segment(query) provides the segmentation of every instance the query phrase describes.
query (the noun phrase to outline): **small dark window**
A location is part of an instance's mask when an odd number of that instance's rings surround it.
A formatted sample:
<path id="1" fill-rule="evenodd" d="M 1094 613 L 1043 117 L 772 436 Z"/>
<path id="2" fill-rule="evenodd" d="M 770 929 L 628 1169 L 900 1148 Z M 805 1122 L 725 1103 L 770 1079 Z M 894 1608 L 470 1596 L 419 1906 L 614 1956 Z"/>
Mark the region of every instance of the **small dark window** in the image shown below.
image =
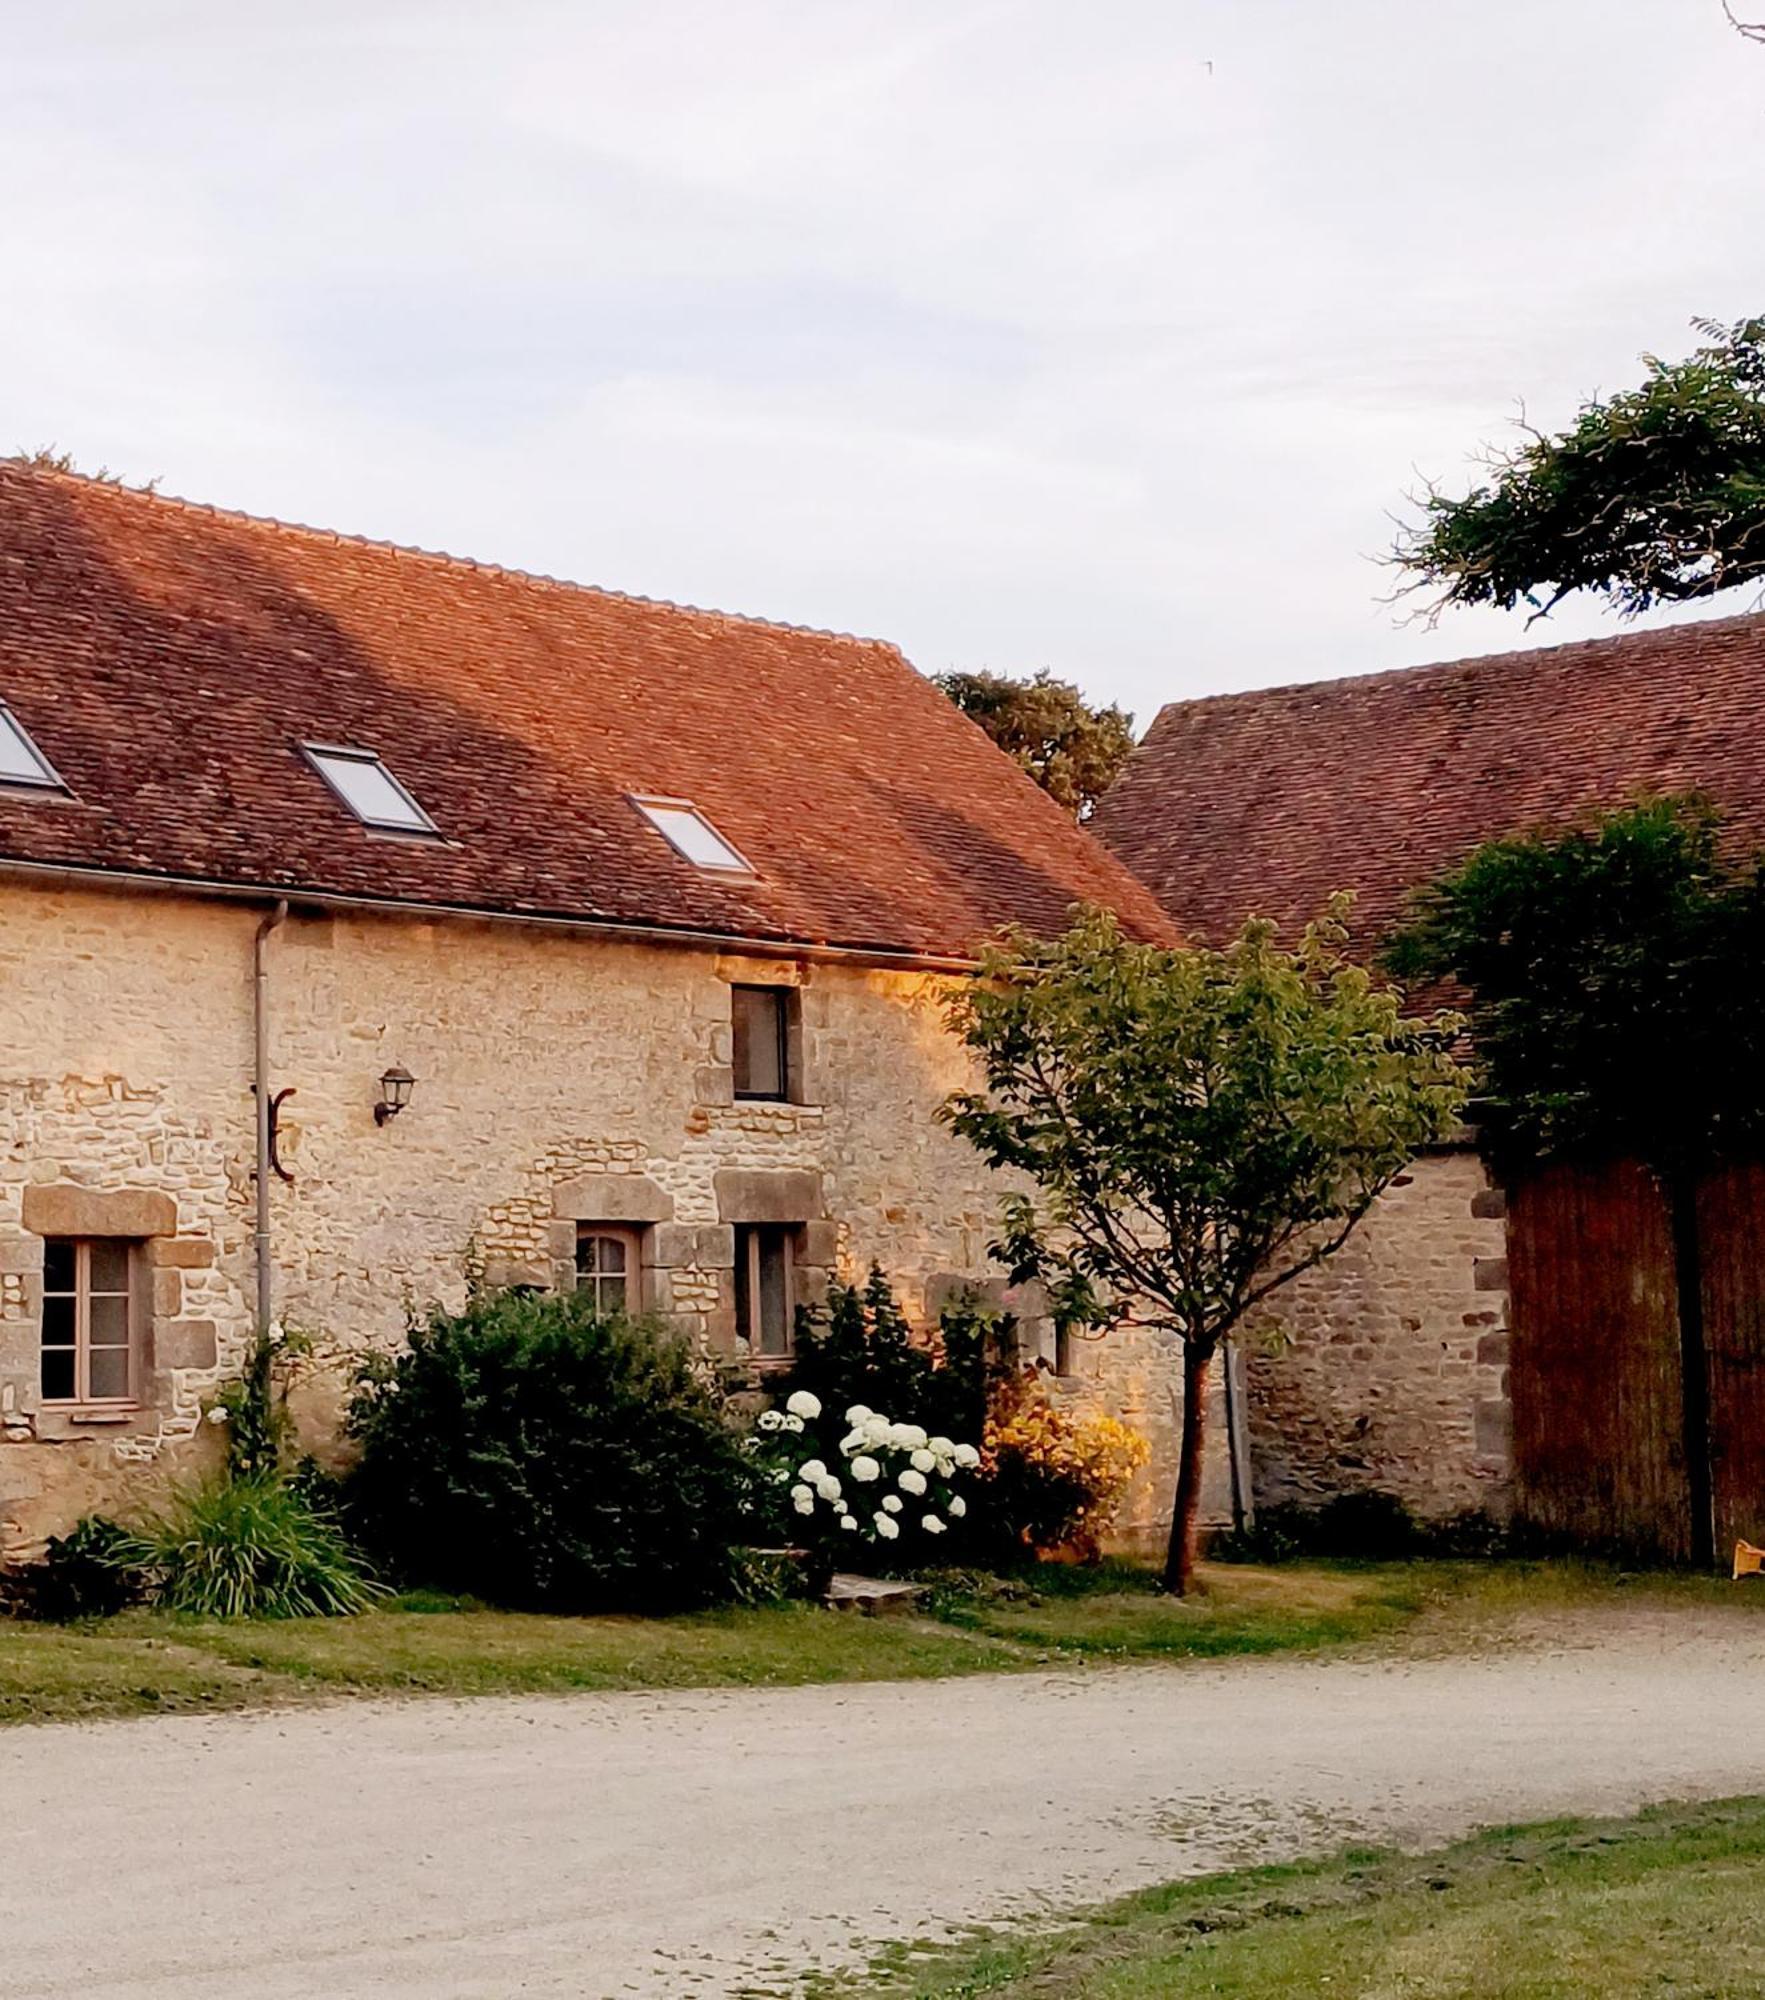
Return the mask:
<path id="1" fill-rule="evenodd" d="M 734 1093 L 738 1099 L 789 1099 L 789 1037 L 791 988 L 736 985 L 731 988 L 732 1006 Z"/>
<path id="2" fill-rule="evenodd" d="M 134 1391 L 132 1276 L 134 1247 L 124 1239 L 45 1239 L 40 1358 L 41 1396 L 46 1403 L 120 1403 L 129 1401 Z"/>
<path id="3" fill-rule="evenodd" d="M 576 1255 L 576 1289 L 592 1292 L 596 1311 L 607 1314 L 636 1312 L 641 1309 L 638 1293 L 640 1270 L 640 1238 L 635 1230 L 588 1224 L 579 1228 Z"/>
<path id="4" fill-rule="evenodd" d="M 792 1352 L 792 1229 L 774 1225 L 739 1225 L 735 1232 L 736 1331 L 756 1360 L 784 1360 Z"/>

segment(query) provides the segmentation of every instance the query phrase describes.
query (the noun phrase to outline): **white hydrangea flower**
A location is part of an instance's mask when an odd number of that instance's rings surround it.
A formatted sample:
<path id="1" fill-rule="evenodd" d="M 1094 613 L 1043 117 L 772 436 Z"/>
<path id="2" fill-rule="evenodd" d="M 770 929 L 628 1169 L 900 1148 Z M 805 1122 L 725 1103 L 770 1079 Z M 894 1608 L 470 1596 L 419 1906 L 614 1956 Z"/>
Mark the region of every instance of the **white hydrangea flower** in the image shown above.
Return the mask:
<path id="1" fill-rule="evenodd" d="M 861 1483 L 869 1483 L 874 1481 L 880 1476 L 881 1468 L 879 1463 L 873 1456 L 861 1455 L 853 1459 L 850 1469 L 852 1478 Z"/>
<path id="2" fill-rule="evenodd" d="M 903 1490 L 917 1497 L 925 1494 L 927 1490 L 927 1482 L 923 1474 L 909 1466 L 899 1474 L 898 1483 Z"/>
<path id="3" fill-rule="evenodd" d="M 861 1404 L 855 1404 L 845 1411 L 844 1421 L 854 1429 L 861 1427 L 872 1417 L 873 1413 L 868 1407 Z"/>
<path id="4" fill-rule="evenodd" d="M 841 1500 L 842 1490 L 839 1480 L 830 1477 L 826 1477 L 815 1482 L 816 1490 L 823 1501 L 833 1504 Z"/>
<path id="5" fill-rule="evenodd" d="M 788 1414 L 780 1418 L 780 1428 L 787 1432 L 799 1434 L 804 1431 L 804 1421 L 801 1417 L 794 1414 Z"/>
<path id="6" fill-rule="evenodd" d="M 865 1441 L 872 1448 L 888 1445 L 892 1439 L 893 1427 L 885 1417 L 871 1415 L 860 1428 Z"/>
<path id="7" fill-rule="evenodd" d="M 812 1420 L 820 1416 L 822 1408 L 820 1401 L 815 1395 L 805 1390 L 797 1390 L 790 1395 L 786 1403 L 786 1412 L 806 1420 Z"/>
<path id="8" fill-rule="evenodd" d="M 799 1482 L 791 1487 L 790 1496 L 793 1502 L 800 1507 L 813 1504 L 813 1494 L 811 1488 L 806 1484 Z"/>
<path id="9" fill-rule="evenodd" d="M 936 1514 L 928 1514 L 923 1517 L 921 1525 L 926 1533 L 930 1535 L 938 1535 L 945 1532 L 945 1524 Z"/>
<path id="10" fill-rule="evenodd" d="M 958 1467 L 971 1470 L 979 1466 L 980 1460 L 979 1450 L 972 1444 L 963 1443 L 956 1445 L 953 1456 Z"/>
<path id="11" fill-rule="evenodd" d="M 928 1449 L 940 1459 L 953 1458 L 957 1449 L 950 1439 L 940 1434 L 932 1436 L 928 1442 Z"/>
<path id="12" fill-rule="evenodd" d="M 228 1411 L 223 1407 L 218 1405 L 209 1409 L 207 1413 L 207 1421 L 212 1425 L 225 1425 L 228 1420 Z"/>
<path id="13" fill-rule="evenodd" d="M 898 1537 L 899 1531 L 898 1524 L 889 1514 L 880 1512 L 874 1516 L 874 1523 L 877 1534 L 888 1541 Z"/>
<path id="14" fill-rule="evenodd" d="M 776 1432 L 782 1428 L 784 1420 L 781 1413 L 773 1409 L 767 1409 L 760 1414 L 757 1420 L 757 1426 L 761 1431 Z"/>
<path id="15" fill-rule="evenodd" d="M 966 1502 L 960 1494 L 950 1496 L 946 1504 L 946 1511 L 954 1518 L 962 1518 L 967 1513 Z"/>
<path id="16" fill-rule="evenodd" d="M 911 1451 L 923 1448 L 927 1443 L 927 1434 L 922 1427 L 910 1424 L 895 1424 L 890 1427 L 889 1443 L 896 1448 Z"/>
<path id="17" fill-rule="evenodd" d="M 903 1509 L 904 1502 L 895 1494 L 889 1494 L 884 1497 L 881 1504 L 884 1509 L 891 1514 L 899 1514 Z"/>
<path id="18" fill-rule="evenodd" d="M 842 1454 L 848 1458 L 864 1449 L 867 1440 L 862 1430 L 854 1429 L 841 1440 L 839 1448 Z"/>
<path id="19" fill-rule="evenodd" d="M 813 1485 L 828 1475 L 828 1470 L 824 1462 L 818 1458 L 813 1458 L 798 1467 L 798 1477 L 808 1484 Z"/>
<path id="20" fill-rule="evenodd" d="M 936 1469 L 937 1460 L 933 1452 L 928 1448 L 920 1448 L 911 1454 L 911 1465 L 921 1473 L 929 1475 Z"/>
<path id="21" fill-rule="evenodd" d="M 855 1517 L 850 1514 L 842 1514 L 839 1523 L 842 1530 L 853 1531 L 858 1527 Z"/>

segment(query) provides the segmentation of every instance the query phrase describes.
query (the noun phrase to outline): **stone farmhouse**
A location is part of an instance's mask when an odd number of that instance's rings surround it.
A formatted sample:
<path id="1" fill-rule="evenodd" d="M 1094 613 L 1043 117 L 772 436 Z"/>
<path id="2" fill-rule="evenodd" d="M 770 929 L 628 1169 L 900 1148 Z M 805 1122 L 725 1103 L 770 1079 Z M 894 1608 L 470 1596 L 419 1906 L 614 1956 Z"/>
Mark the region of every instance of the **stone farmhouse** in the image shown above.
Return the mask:
<path id="1" fill-rule="evenodd" d="M 932 1112 L 966 1072 L 941 1007 L 981 938 L 1009 920 L 1054 929 L 1078 899 L 1109 902 L 1141 936 L 1169 930 L 1153 898 L 886 644 L 658 603 L 205 508 L 12 463 L 0 467 L 0 1546 L 16 1550 L 201 1458 L 203 1397 L 235 1367 L 259 1309 L 314 1331 L 332 1353 L 397 1337 L 406 1301 L 459 1296 L 469 1258 L 493 1281 L 592 1288 L 602 1301 L 657 1312 L 756 1375 L 787 1354 L 793 1303 L 876 1260 L 922 1321 L 954 1286 L 987 1281 L 998 1188 Z M 1159 1356 L 1122 1345 L 1078 1395 L 1099 1395 L 1152 1431 L 1169 1431 L 1169 1375 Z"/>
<path id="2" fill-rule="evenodd" d="M 1358 943 L 1369 951 L 1402 915 L 1410 892 L 1489 838 L 1536 828 L 1564 828 L 1641 795 L 1702 790 L 1724 809 L 1738 847 L 1765 847 L 1765 617 L 1744 616 L 1517 654 L 1171 704 L 1163 709 L 1092 824 L 1186 934 L 1220 942 L 1253 912 L 1295 931 L 1338 889 L 1356 890 Z M 1250 1454 L 1258 1499 L 1312 1501 L 1355 1486 L 1395 1491 L 1426 1515 L 1506 1507 L 1512 1485 L 1506 1192 L 1492 1184 L 1469 1139 L 1416 1162 L 1339 1255 L 1274 1301 L 1285 1348 L 1247 1353 Z"/>

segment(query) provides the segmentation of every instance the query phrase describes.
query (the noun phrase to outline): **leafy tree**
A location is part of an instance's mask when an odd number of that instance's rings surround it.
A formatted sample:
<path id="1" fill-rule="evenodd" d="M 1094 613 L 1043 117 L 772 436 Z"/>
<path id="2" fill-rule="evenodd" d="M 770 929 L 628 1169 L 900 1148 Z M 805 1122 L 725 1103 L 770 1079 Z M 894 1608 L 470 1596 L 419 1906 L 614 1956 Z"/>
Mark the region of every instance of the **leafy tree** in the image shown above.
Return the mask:
<path id="1" fill-rule="evenodd" d="M 1344 957 L 1346 898 L 1339 898 L 1291 951 L 1280 948 L 1273 924 L 1254 919 L 1226 949 L 1153 947 L 1129 941 L 1106 911 L 1081 910 L 1066 935 L 1049 943 L 1016 932 L 986 957 L 980 979 L 952 1002 L 956 1026 L 978 1060 L 983 1088 L 954 1094 L 942 1114 L 995 1167 L 1028 1175 L 1035 1192 L 1008 1197 L 997 1254 L 1019 1280 L 1042 1278 L 1058 1312 L 1098 1325 L 1136 1322 L 1164 1329 L 1182 1344 L 1184 1418 L 1165 1584 L 1179 1594 L 1190 1588 L 1195 1560 L 1209 1365 L 1224 1338 L 1275 1291 L 1332 1254 L 1418 1149 L 1449 1131 L 1465 1094 L 1454 1052 L 1457 1016 L 1404 1019 L 1397 995 Z"/>
<path id="2" fill-rule="evenodd" d="M 1388 949 L 1400 971 L 1455 979 L 1466 989 L 1483 1095 L 1480 1115 L 1487 1144 L 1507 1175 L 1550 1160 L 1636 1158 L 1653 1170 L 1665 1199 L 1671 1231 L 1682 1358 L 1684 1461 L 1690 1491 L 1693 1558 L 1702 1564 L 1713 1556 L 1709 1419 L 1697 1198 L 1700 1175 L 1723 1155 L 1757 1147 L 1765 1137 L 1765 1022 L 1756 1003 L 1757 969 L 1765 959 L 1765 871 L 1724 854 L 1719 817 L 1707 800 L 1690 795 L 1640 802 L 1582 829 L 1489 842 L 1421 894 L 1410 922 Z"/>
<path id="3" fill-rule="evenodd" d="M 1076 686 L 1042 670 L 1025 682 L 990 672 L 953 672 L 936 677 L 935 685 L 975 722 L 1055 800 L 1081 820 L 1087 819 L 1133 750 L 1132 716 L 1115 706 L 1091 707 Z"/>
<path id="4" fill-rule="evenodd" d="M 1765 316 L 1727 325 L 1695 320 L 1706 342 L 1680 362 L 1647 356 L 1643 385 L 1586 403 L 1569 429 L 1552 437 L 1523 424 L 1527 439 L 1517 450 L 1485 454 L 1490 479 L 1467 496 L 1456 500 L 1430 490 L 1419 522 L 1400 532 L 1392 560 L 1413 579 L 1405 588 L 1434 590 L 1433 611 L 1452 605 L 1530 606 L 1541 617 L 1573 591 L 1592 591 L 1628 615 L 1662 604 L 1700 600 L 1734 587 L 1765 580 Z"/>

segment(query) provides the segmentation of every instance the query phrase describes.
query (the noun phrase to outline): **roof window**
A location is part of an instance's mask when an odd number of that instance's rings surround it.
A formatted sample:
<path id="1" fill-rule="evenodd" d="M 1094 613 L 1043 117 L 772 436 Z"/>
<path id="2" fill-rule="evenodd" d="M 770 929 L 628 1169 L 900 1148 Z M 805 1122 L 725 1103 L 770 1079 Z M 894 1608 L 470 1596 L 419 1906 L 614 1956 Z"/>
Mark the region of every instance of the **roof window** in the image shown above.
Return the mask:
<path id="1" fill-rule="evenodd" d="M 752 875 L 756 871 L 689 800 L 633 796 L 632 802 L 682 856 L 704 871 Z"/>
<path id="2" fill-rule="evenodd" d="M 65 788 L 59 775 L 43 755 L 18 719 L 4 703 L 0 703 L 0 785 L 16 785 L 61 790 Z"/>
<path id="3" fill-rule="evenodd" d="M 372 751 L 303 743 L 302 752 L 334 792 L 364 825 L 377 830 L 433 835 L 439 831 L 413 797 Z"/>

